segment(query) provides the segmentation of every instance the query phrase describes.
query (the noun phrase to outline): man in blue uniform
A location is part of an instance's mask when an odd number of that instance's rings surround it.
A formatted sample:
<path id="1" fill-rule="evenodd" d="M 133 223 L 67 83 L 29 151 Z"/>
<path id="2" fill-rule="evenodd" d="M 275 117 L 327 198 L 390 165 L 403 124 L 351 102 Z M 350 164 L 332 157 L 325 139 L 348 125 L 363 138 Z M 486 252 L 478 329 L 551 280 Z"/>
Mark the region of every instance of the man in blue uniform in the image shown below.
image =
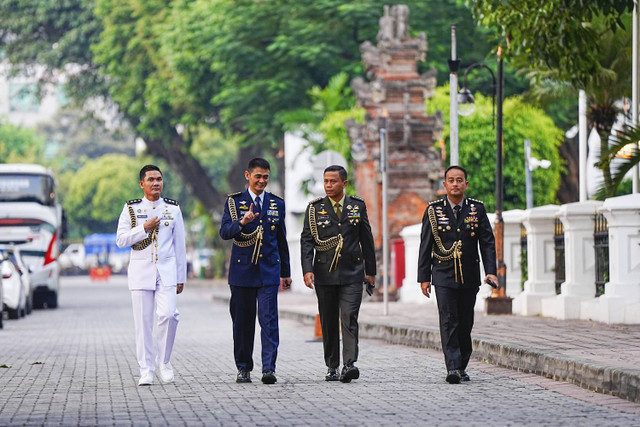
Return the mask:
<path id="1" fill-rule="evenodd" d="M 144 198 L 130 200 L 125 203 L 118 224 L 116 242 L 119 247 L 131 247 L 130 263 L 128 270 L 128 284 L 131 291 L 136 337 L 136 352 L 141 376 L 138 384 L 142 386 L 151 385 L 157 366 L 160 379 L 166 383 L 174 382 L 174 374 L 170 360 L 180 313 L 176 309 L 177 295 L 181 293 L 186 279 L 186 256 L 185 233 L 181 210 L 175 200 L 161 197 L 163 186 L 163 175 L 156 165 L 146 165 L 141 170 L 139 184 L 144 194 Z M 153 340 L 154 304 L 158 319 L 157 328 L 157 341 Z"/>
<path id="2" fill-rule="evenodd" d="M 469 185 L 466 170 L 459 166 L 450 166 L 445 173 L 444 187 L 448 197 L 430 203 L 423 216 L 417 277 L 424 295 L 430 298 L 431 284 L 435 286 L 436 297 L 438 306 L 441 338 L 447 371 L 446 381 L 452 384 L 471 380 L 465 370 L 472 352 L 471 330 L 474 322 L 474 309 L 477 293 L 481 284 L 479 252 L 487 275 L 483 281 L 497 283 L 495 241 L 491 225 L 482 202 L 465 197 L 465 192 Z"/>
<path id="3" fill-rule="evenodd" d="M 270 165 L 265 159 L 257 158 L 251 160 L 245 173 L 249 188 L 243 192 L 230 194 L 225 205 L 219 236 L 226 240 L 233 239 L 228 281 L 231 289 L 230 310 L 233 323 L 234 355 L 238 372 L 236 382 L 241 383 L 251 383 L 250 372 L 254 369 L 252 356 L 255 331 L 256 305 L 257 300 L 257 313 L 261 331 L 262 355 L 262 383 L 271 385 L 277 381 L 275 371 L 279 338 L 277 296 L 280 283 L 285 290 L 291 285 L 289 253 L 286 237 L 284 200 L 280 197 L 265 191 L 270 175 Z"/>

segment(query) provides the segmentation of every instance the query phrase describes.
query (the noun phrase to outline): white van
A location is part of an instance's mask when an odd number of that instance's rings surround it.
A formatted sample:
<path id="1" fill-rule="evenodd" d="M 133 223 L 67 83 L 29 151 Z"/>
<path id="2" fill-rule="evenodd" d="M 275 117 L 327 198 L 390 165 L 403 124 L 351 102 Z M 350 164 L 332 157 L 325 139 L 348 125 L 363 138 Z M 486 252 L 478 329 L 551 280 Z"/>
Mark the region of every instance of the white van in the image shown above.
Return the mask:
<path id="1" fill-rule="evenodd" d="M 48 307 L 53 308 L 58 306 L 59 278 L 60 268 L 57 260 L 59 253 L 60 240 L 66 231 L 61 207 L 57 201 L 53 172 L 39 165 L 29 164 L 0 164 L 0 244 L 12 244 L 19 245 L 24 260 L 31 272 L 30 279 L 33 304 L 34 308 Z"/>

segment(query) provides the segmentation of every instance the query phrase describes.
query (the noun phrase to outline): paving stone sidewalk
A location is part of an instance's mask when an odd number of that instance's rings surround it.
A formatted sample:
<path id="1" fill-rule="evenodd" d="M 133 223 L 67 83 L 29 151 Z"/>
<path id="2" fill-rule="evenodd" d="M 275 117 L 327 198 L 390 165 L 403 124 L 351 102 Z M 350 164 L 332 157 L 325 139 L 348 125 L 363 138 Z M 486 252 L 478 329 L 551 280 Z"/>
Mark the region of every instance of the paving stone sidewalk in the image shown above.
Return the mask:
<path id="1" fill-rule="evenodd" d="M 473 333 L 474 347 L 473 357 L 493 364 L 576 384 L 589 389 L 625 398 L 633 402 L 640 402 L 640 325 L 608 325 L 600 322 L 576 320 L 559 320 L 547 318 L 512 315 L 488 315 L 477 311 Z M 360 315 L 360 336 L 364 338 L 382 339 L 390 343 L 441 350 L 436 304 L 432 303 L 412 303 L 389 302 L 389 315 L 384 316 L 383 303 L 364 300 Z M 280 293 L 279 302 L 280 316 L 312 324 L 317 313 L 317 304 L 314 292 L 303 293 L 287 291 Z M 216 283 L 214 298 L 223 301 L 228 299 L 228 289 Z"/>

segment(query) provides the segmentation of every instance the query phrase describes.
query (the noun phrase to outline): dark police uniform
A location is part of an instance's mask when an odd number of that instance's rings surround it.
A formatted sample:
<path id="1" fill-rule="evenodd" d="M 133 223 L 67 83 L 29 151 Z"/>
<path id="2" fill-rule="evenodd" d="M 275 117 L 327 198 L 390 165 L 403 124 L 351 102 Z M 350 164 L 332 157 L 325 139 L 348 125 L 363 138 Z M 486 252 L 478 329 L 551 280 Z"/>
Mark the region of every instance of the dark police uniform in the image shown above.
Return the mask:
<path id="1" fill-rule="evenodd" d="M 305 215 L 303 231 L 301 235 L 301 258 L 303 274 L 313 271 L 322 330 L 325 362 L 328 368 L 337 368 L 340 363 L 340 353 L 339 318 L 341 319 L 343 339 L 343 361 L 345 365 L 352 364 L 358 359 L 358 315 L 361 301 L 365 275 L 376 276 L 376 262 L 374 242 L 367 214 L 366 205 L 362 199 L 354 196 L 345 196 L 340 219 L 335 213 L 331 200 L 327 197 L 315 199 L 309 203 Z"/>
<path id="2" fill-rule="evenodd" d="M 290 277 L 289 251 L 286 238 L 285 217 L 285 204 L 282 198 L 266 191 L 262 193 L 263 201 L 259 216 L 243 227 L 239 222 L 254 202 L 248 190 L 229 195 L 225 207 L 219 235 L 226 240 L 233 239 L 228 281 L 231 289 L 230 311 L 233 322 L 234 354 L 238 371 L 249 372 L 253 369 L 252 356 L 255 332 L 256 298 L 258 307 L 258 319 L 261 329 L 262 355 L 262 372 L 269 370 L 275 371 L 275 366 L 279 341 L 277 295 L 281 277 Z"/>
<path id="3" fill-rule="evenodd" d="M 472 350 L 471 331 L 473 326 L 476 295 L 481 284 L 479 247 L 486 274 L 496 274 L 496 259 L 494 235 L 483 202 L 465 197 L 461 203 L 461 209 L 457 222 L 447 197 L 430 203 L 423 216 L 418 265 L 418 282 L 430 282 L 435 288 L 440 318 L 440 332 L 447 370 L 466 369 Z"/>

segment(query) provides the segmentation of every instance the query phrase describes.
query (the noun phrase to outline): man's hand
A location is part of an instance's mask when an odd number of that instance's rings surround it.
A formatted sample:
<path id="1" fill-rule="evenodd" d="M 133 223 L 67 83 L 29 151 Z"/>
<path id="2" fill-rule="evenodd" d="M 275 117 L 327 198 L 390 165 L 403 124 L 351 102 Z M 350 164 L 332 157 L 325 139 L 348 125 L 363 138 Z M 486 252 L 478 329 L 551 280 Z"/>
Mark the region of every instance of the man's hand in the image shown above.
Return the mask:
<path id="1" fill-rule="evenodd" d="M 488 283 L 489 280 L 491 280 L 495 285 L 500 286 L 498 280 L 497 276 L 492 274 L 487 274 L 484 280 L 484 283 Z"/>
<path id="2" fill-rule="evenodd" d="M 182 283 L 178 283 L 176 287 L 176 293 L 178 294 L 182 293 L 184 286 L 184 284 Z"/>
<path id="3" fill-rule="evenodd" d="M 307 287 L 311 289 L 313 289 L 314 281 L 314 274 L 313 272 L 309 272 L 304 274 L 304 282 Z"/>
<path id="4" fill-rule="evenodd" d="M 365 277 L 365 282 L 369 282 L 371 285 L 375 286 L 375 276 L 371 276 L 367 275 Z"/>
<path id="5" fill-rule="evenodd" d="M 285 278 L 281 278 L 281 282 L 280 285 L 282 289 L 289 289 L 291 285 L 292 281 L 293 280 L 289 277 Z"/>
<path id="6" fill-rule="evenodd" d="M 421 282 L 421 289 L 423 294 L 428 298 L 430 298 L 431 290 L 431 286 L 430 282 Z"/>
<path id="7" fill-rule="evenodd" d="M 160 219 L 156 216 L 152 218 L 151 218 L 144 222 L 143 226 L 145 231 L 146 232 L 150 232 L 149 231 L 158 227 L 160 223 Z"/>
<path id="8" fill-rule="evenodd" d="M 253 202 L 250 206 L 249 211 L 244 215 L 240 221 L 239 221 L 241 226 L 244 226 L 255 219 L 257 217 L 255 213 L 254 215 L 253 208 Z"/>

